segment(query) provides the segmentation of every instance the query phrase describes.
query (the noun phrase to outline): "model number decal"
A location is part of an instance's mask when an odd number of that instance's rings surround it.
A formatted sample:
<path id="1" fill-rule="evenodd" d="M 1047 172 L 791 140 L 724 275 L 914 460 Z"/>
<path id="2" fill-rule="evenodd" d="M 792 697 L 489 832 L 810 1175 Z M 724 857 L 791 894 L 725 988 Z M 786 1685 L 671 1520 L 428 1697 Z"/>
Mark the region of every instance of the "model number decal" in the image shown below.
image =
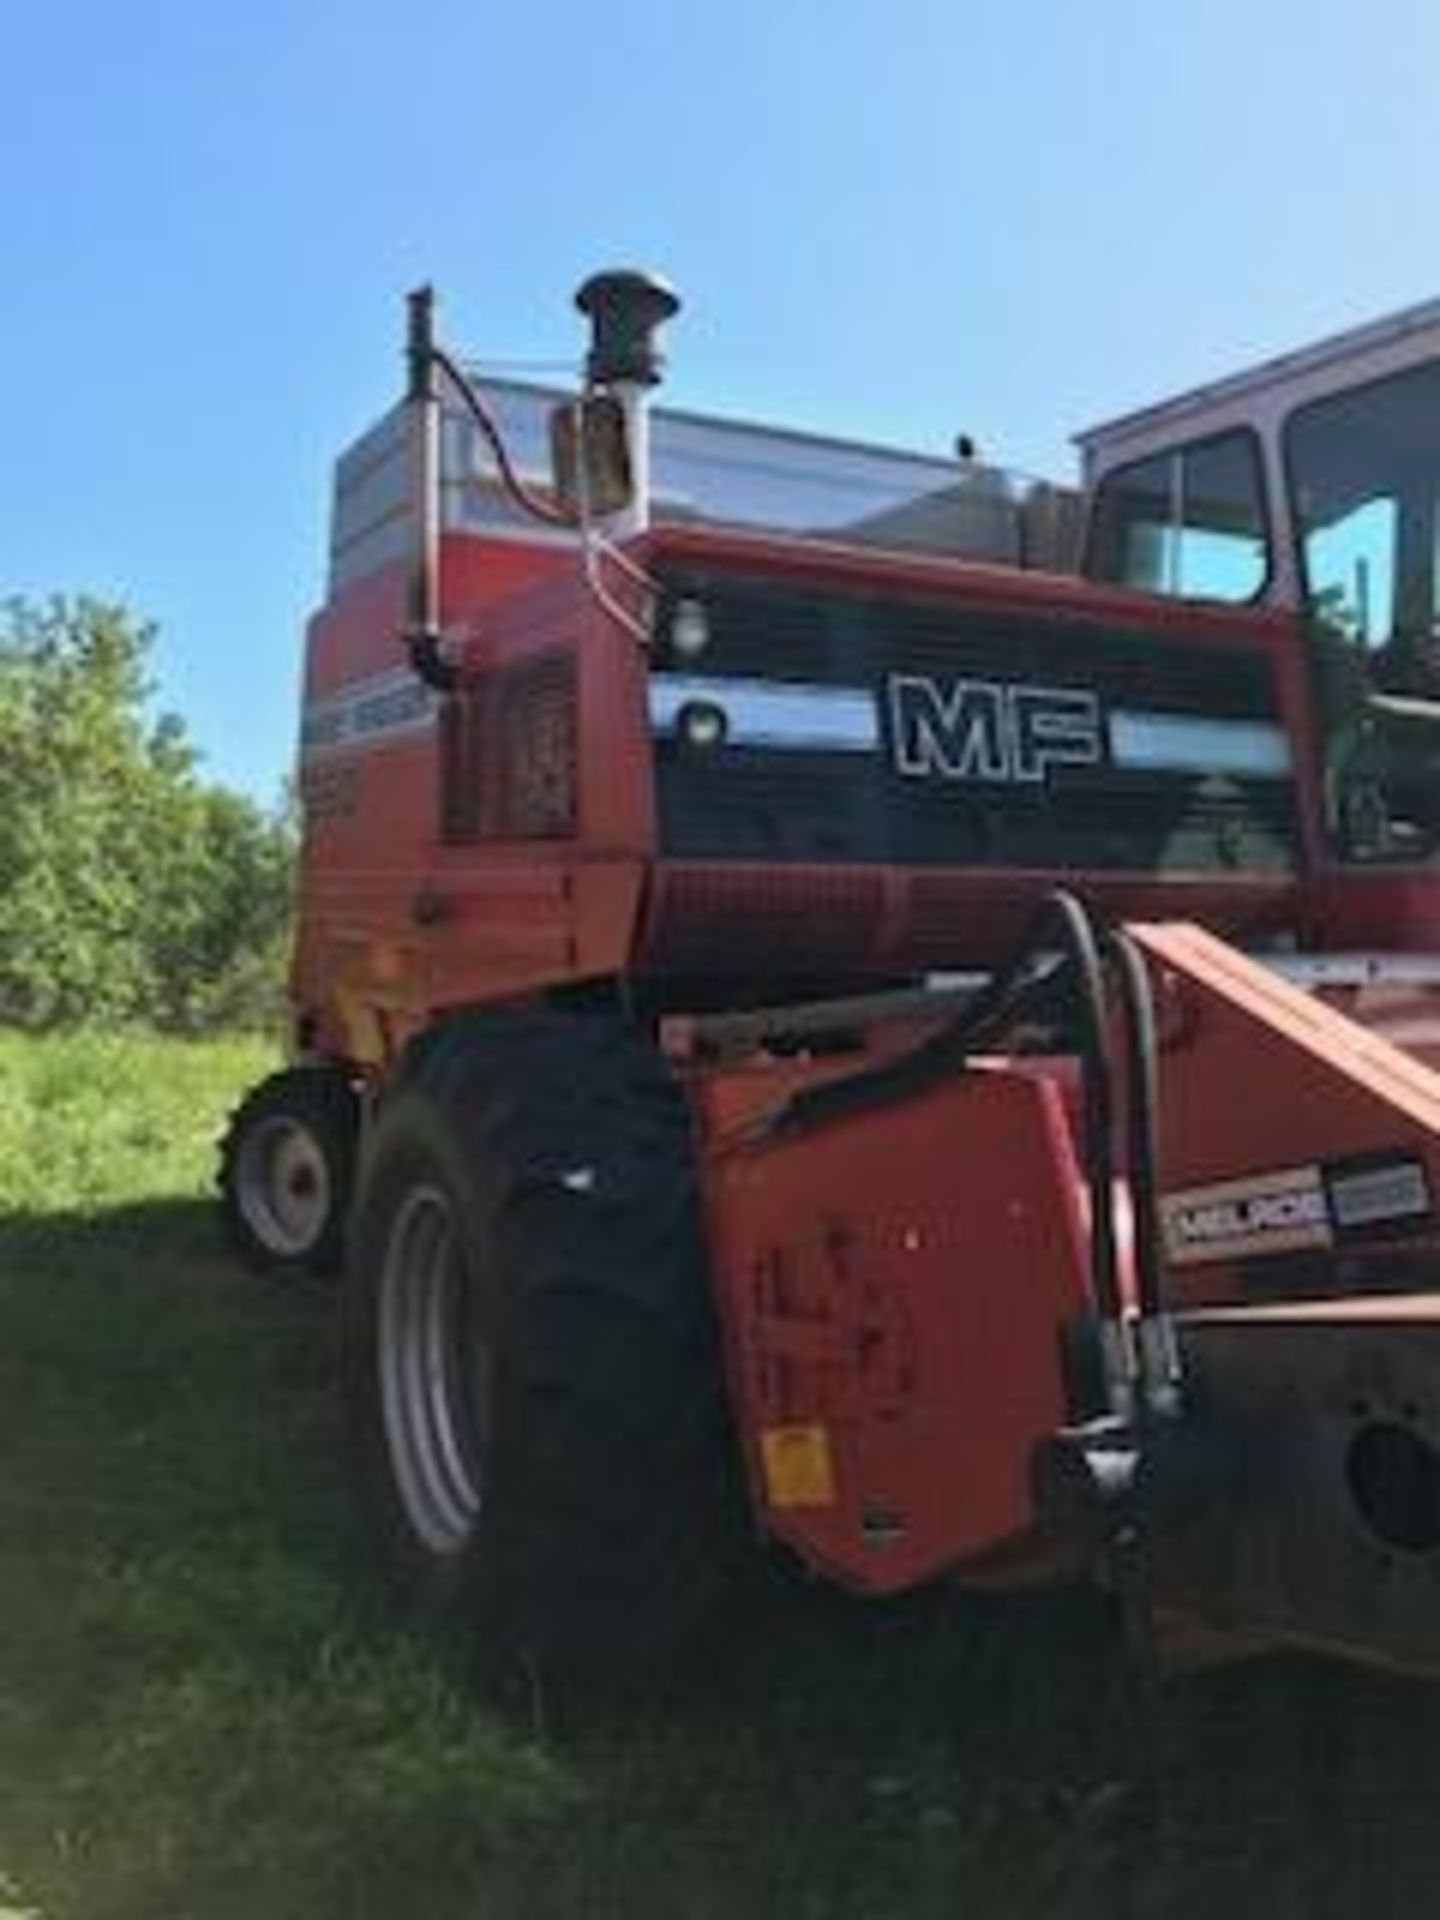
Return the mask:
<path id="1" fill-rule="evenodd" d="M 1423 1227 L 1433 1215 L 1430 1188 L 1424 1163 L 1416 1156 L 1393 1156 L 1331 1163 L 1325 1170 L 1330 1211 L 1338 1235 L 1343 1236 L 1381 1228 L 1393 1231 Z"/>
<path id="2" fill-rule="evenodd" d="M 312 760 L 330 752 L 375 744 L 429 729 L 433 724 L 438 704 L 436 695 L 405 666 L 353 682 L 335 692 L 307 701 L 302 715 L 300 749 L 301 761 Z"/>
<path id="3" fill-rule="evenodd" d="M 1103 721 L 1097 696 L 1085 690 L 896 674 L 887 679 L 891 751 L 896 770 L 909 777 L 986 782 L 1041 783 L 1059 766 L 1094 766 L 1104 758 Z"/>

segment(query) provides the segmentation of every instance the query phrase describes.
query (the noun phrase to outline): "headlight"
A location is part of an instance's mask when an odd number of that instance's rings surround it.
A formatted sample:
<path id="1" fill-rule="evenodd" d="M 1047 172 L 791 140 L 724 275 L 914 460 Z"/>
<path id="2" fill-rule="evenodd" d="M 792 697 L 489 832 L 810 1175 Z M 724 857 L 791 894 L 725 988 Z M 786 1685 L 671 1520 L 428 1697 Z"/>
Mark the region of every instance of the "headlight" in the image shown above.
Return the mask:
<path id="1" fill-rule="evenodd" d="M 710 641 L 710 626 L 708 614 L 703 603 L 697 599 L 686 598 L 678 601 L 671 617 L 668 636 L 670 647 L 674 654 L 683 660 L 693 660 L 706 650 Z"/>
<path id="2" fill-rule="evenodd" d="M 684 744 L 694 749 L 708 751 L 723 745 L 729 730 L 728 717 L 723 708 L 711 701 L 693 700 L 685 703 L 677 712 L 674 725 L 677 735 Z"/>

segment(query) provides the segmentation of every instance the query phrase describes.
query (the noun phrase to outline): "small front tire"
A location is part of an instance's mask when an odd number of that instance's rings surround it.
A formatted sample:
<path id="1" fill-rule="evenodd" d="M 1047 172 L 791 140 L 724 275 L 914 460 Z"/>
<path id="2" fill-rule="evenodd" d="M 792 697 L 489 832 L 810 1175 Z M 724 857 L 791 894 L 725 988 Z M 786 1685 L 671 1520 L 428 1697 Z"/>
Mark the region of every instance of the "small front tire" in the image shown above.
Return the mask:
<path id="1" fill-rule="evenodd" d="M 271 1076 L 251 1091 L 236 1110 L 221 1146 L 219 1185 L 222 1218 L 231 1241 L 250 1266 L 278 1273 L 334 1274 L 343 1262 L 345 1224 L 352 1192 L 361 1107 L 352 1079 L 339 1067 L 292 1067 Z"/>

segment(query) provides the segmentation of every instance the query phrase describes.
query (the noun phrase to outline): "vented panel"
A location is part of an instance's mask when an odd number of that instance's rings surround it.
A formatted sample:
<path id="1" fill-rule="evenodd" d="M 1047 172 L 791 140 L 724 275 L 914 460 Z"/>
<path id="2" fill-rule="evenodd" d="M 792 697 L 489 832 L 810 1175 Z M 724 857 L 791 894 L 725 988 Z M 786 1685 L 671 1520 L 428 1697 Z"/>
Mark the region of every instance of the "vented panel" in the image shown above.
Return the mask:
<path id="1" fill-rule="evenodd" d="M 577 730 L 575 661 L 572 654 L 543 654 L 487 675 L 461 693 L 447 697 L 442 713 L 442 815 L 446 840 L 568 838 L 577 827 Z"/>
<path id="2" fill-rule="evenodd" d="M 681 873 L 666 876 L 656 906 L 647 963 L 661 970 L 711 974 L 734 970 L 749 973 L 812 973 L 863 967 L 878 935 L 884 909 L 884 890 L 880 876 L 795 874 L 751 871 L 728 873 Z"/>

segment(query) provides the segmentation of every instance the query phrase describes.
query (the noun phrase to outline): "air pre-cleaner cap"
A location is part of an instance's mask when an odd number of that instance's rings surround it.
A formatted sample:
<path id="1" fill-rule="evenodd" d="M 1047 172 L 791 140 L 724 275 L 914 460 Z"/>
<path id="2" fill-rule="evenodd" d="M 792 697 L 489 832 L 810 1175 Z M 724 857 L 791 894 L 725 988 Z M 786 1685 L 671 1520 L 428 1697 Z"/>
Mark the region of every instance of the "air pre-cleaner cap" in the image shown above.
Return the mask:
<path id="1" fill-rule="evenodd" d="M 664 364 L 655 340 L 658 328 L 680 310 L 681 301 L 672 287 L 663 279 L 635 269 L 611 269 L 590 276 L 575 295 L 576 305 L 592 322 L 592 342 L 587 361 L 587 375 L 592 383 L 603 385 L 629 381 L 651 386 L 659 384 Z"/>

